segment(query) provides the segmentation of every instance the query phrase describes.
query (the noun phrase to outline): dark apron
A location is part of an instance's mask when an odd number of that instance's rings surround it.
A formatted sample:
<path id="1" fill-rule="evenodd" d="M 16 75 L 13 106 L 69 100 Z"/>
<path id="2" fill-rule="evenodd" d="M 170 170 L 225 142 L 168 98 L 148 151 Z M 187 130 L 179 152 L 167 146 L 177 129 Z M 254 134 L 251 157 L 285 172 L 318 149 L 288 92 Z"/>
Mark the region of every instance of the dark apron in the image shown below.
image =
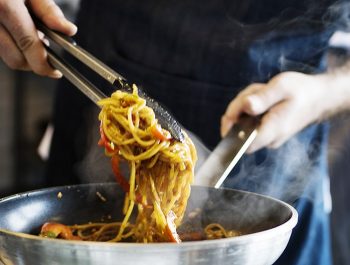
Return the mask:
<path id="1" fill-rule="evenodd" d="M 284 71 L 299 71 L 307 73 L 315 73 L 323 70 L 322 59 L 327 47 L 328 40 L 333 30 L 320 19 L 325 13 L 327 1 L 266 0 L 248 1 L 197 1 L 193 0 L 183 1 L 95 0 L 83 0 L 78 18 L 79 33 L 76 37 L 79 44 L 127 78 L 142 87 L 149 95 L 165 105 L 182 124 L 201 138 L 207 146 L 214 147 L 219 140 L 220 118 L 230 101 L 245 87 L 253 82 L 265 82 L 278 73 Z M 327 177 L 326 147 L 327 129 L 322 123 L 308 128 L 278 150 L 263 150 L 251 156 L 245 156 L 226 182 L 225 186 L 263 193 L 277 197 L 294 204 L 300 215 L 299 223 L 285 252 L 276 264 L 306 264 L 325 265 L 331 264 L 328 228 L 328 218 L 323 209 L 322 180 Z M 79 167 L 91 145 L 90 131 L 92 126 L 98 133 L 98 125 L 95 107 L 64 79 L 57 89 L 54 122 L 55 130 L 48 170 L 48 185 L 71 184 L 81 182 Z M 307 159 L 296 160 L 292 170 L 285 166 L 290 159 L 289 151 L 299 145 L 303 146 L 303 154 Z M 96 78 L 96 83 L 107 95 L 114 90 L 104 82 Z M 293 192 L 284 192 L 297 179 L 301 181 Z M 81 66 L 80 71 L 96 77 Z"/>

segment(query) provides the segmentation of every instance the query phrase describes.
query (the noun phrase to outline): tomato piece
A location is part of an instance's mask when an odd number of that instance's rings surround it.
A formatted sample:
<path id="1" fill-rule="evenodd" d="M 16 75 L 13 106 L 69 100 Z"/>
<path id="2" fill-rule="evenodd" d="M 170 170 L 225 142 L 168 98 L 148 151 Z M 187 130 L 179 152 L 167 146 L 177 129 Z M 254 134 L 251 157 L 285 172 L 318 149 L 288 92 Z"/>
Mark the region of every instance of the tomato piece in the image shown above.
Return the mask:
<path id="1" fill-rule="evenodd" d="M 61 238 L 69 240 L 80 240 L 82 239 L 78 236 L 73 235 L 73 234 L 70 228 L 62 224 L 58 223 L 50 222 L 48 222 L 44 224 L 41 229 L 40 236 L 52 238 Z"/>

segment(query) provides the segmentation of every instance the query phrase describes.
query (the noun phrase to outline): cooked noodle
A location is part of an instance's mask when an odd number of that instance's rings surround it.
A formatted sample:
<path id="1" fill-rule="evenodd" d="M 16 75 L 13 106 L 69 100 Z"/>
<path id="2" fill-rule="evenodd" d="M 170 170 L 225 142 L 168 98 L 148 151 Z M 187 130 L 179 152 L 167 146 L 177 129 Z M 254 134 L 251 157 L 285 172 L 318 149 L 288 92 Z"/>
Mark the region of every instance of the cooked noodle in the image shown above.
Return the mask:
<path id="1" fill-rule="evenodd" d="M 207 239 L 215 239 L 224 238 L 233 237 L 241 235 L 241 234 L 239 231 L 235 230 L 227 230 L 221 225 L 217 223 L 212 223 L 208 225 L 207 225 L 204 230 Z"/>
<path id="2" fill-rule="evenodd" d="M 197 158 L 195 147 L 190 139 L 186 134 L 184 144 L 171 138 L 170 133 L 159 126 L 153 110 L 146 105 L 146 101 L 138 95 L 137 87 L 133 86 L 133 94 L 123 92 L 118 90 L 109 98 L 104 99 L 99 102 L 102 108 L 99 117 L 101 124 L 101 129 L 110 144 L 107 153 L 120 161 L 126 161 L 130 167 L 129 186 L 125 198 L 124 219 L 118 231 L 118 235 L 109 241 L 120 241 L 127 235 L 133 234 L 134 239 L 138 242 L 150 242 L 169 241 L 169 234 L 167 230 L 169 225 L 168 218 L 169 214 L 175 214 L 175 225 L 178 226 L 182 220 L 190 193 L 190 186 L 193 180 L 195 162 Z M 139 211 L 134 226 L 130 229 L 126 228 L 130 226 L 129 219 L 135 207 Z"/>
<path id="3" fill-rule="evenodd" d="M 115 238 L 118 233 L 122 223 L 120 222 L 115 222 L 111 223 L 92 223 L 88 224 L 68 226 L 71 230 L 76 232 L 76 233 L 82 240 L 91 241 L 109 241 L 114 238 Z M 221 225 L 217 223 L 211 223 L 205 227 L 203 231 L 199 230 L 192 232 L 181 234 L 181 238 L 186 241 L 201 240 L 207 239 L 207 240 L 233 237 L 238 236 L 243 234 L 237 230 L 227 230 Z M 124 233 L 122 237 L 122 241 L 134 242 L 134 235 L 133 228 L 134 230 L 134 225 L 128 223 L 125 229 Z"/>
<path id="4" fill-rule="evenodd" d="M 194 176 L 194 168 L 197 157 L 195 148 L 189 137 L 185 133 L 185 139 L 183 143 L 172 139 L 170 133 L 160 127 L 152 109 L 147 106 L 145 100 L 138 96 L 138 88 L 134 85 L 132 94 L 118 90 L 109 97 L 98 102 L 102 109 L 99 115 L 101 138 L 99 144 L 105 147 L 106 154 L 111 157 L 112 167 L 117 180 L 126 193 L 123 210 L 124 218 L 122 222 L 108 223 L 97 223 L 69 226 L 74 240 L 77 235 L 81 240 L 116 242 L 120 241 L 145 242 L 164 242 L 168 241 L 181 242 L 175 228 L 180 225 L 184 215 Z M 226 231 L 220 224 L 210 224 L 204 231 L 207 239 L 211 239 L 232 236 L 233 232 Z M 120 161 L 127 163 L 130 171 L 128 180 L 121 175 L 119 168 Z M 49 224 L 46 233 L 42 231 L 41 235 L 45 236 L 53 230 L 66 229 L 61 225 L 59 229 L 53 224 Z M 131 225 L 131 216 L 137 207 L 137 218 Z"/>

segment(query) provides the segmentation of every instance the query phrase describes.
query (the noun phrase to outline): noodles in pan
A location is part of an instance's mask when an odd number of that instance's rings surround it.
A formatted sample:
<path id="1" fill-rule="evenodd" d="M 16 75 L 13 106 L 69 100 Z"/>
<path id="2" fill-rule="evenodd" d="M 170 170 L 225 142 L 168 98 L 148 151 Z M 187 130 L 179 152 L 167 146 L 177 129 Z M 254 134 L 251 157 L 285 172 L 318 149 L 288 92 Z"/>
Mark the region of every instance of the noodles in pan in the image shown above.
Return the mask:
<path id="1" fill-rule="evenodd" d="M 74 238 L 78 237 L 83 240 L 116 242 L 121 241 L 146 242 L 181 242 L 176 230 L 184 215 L 194 176 L 194 167 L 197 159 L 195 147 L 189 137 L 185 133 L 185 139 L 183 143 L 172 139 L 171 135 L 159 125 L 153 110 L 146 105 L 146 101 L 138 95 L 137 87 L 133 85 L 133 93 L 128 93 L 118 90 L 109 98 L 104 99 L 99 102 L 102 108 L 98 118 L 101 122 L 100 129 L 101 138 L 98 144 L 105 148 L 105 153 L 111 157 L 113 171 L 117 181 L 126 193 L 123 212 L 124 221 L 116 223 L 94 223 L 67 227 Z M 216 226 L 206 228 L 207 238 L 224 237 L 228 234 L 223 228 Z M 54 226 L 59 224 L 48 223 L 42 227 L 41 235 L 48 236 L 48 232 L 52 233 Z M 120 163 L 127 163 L 129 168 L 129 180 L 120 173 Z M 131 224 L 130 217 L 137 207 L 137 216 L 135 222 Z M 61 230 L 56 227 L 57 233 Z"/>

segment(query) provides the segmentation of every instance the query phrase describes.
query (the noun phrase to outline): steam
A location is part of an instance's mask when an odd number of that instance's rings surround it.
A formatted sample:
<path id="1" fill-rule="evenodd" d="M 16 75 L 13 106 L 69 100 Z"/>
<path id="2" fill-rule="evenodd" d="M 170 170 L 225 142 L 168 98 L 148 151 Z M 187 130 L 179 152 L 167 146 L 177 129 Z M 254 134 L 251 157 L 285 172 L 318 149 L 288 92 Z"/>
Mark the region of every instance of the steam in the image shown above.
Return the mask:
<path id="1" fill-rule="evenodd" d="M 294 137 L 277 150 L 265 150 L 263 161 L 257 161 L 256 155 L 250 155 L 243 158 L 239 167 L 235 175 L 229 178 L 224 185 L 263 194 L 292 203 L 298 198 L 303 197 L 307 198 L 316 203 L 322 202 L 323 198 L 323 179 L 326 179 L 327 169 L 319 170 L 316 165 L 321 161 L 316 161 L 309 154 L 313 152 L 321 152 L 320 147 L 305 146 L 305 141 L 301 141 L 298 137 Z"/>
<path id="2" fill-rule="evenodd" d="M 252 65 L 251 69 L 256 69 L 253 78 L 247 82 L 265 82 L 277 73 L 285 71 L 298 71 L 306 73 L 314 73 L 325 70 L 326 65 L 324 59 L 320 55 L 328 50 L 328 39 L 330 35 L 316 35 L 323 30 L 333 30 L 350 31 L 350 3 L 346 1 L 338 1 L 326 8 L 321 7 L 323 3 L 315 6 L 316 1 L 308 1 L 314 4 L 306 12 L 300 13 L 300 16 L 289 19 L 282 19 L 284 15 L 288 18 L 288 8 L 277 17 L 253 26 L 263 28 L 260 37 L 254 36 L 253 42 L 249 43 L 251 25 L 245 25 L 232 18 L 228 21 L 243 34 L 241 40 L 249 45 L 248 55 Z M 292 203 L 298 198 L 305 197 L 316 203 L 322 203 L 329 193 L 329 188 L 326 183 L 328 171 L 326 166 L 321 166 L 327 164 L 326 150 L 321 146 L 316 146 L 311 143 L 305 144 L 306 140 L 301 138 L 303 136 L 296 136 L 279 149 L 275 150 L 265 150 L 265 157 L 263 161 L 257 161 L 257 155 L 245 156 L 240 163 L 240 167 L 235 169 L 235 175 L 226 181 L 226 186 L 252 191 L 274 197 Z M 320 160 L 315 160 L 310 153 L 321 152 Z M 236 48 L 238 44 L 235 39 L 228 46 Z M 284 47 L 286 38 L 292 47 Z M 311 27 L 311 30 L 315 35 L 311 34 L 306 27 Z M 302 35 L 302 42 L 296 39 Z"/>
<path id="3" fill-rule="evenodd" d="M 334 23 L 335 27 L 342 31 L 346 31 L 346 32 L 350 31 L 350 3 L 346 1 L 337 1 L 336 3 L 330 6 L 327 13 L 325 14 L 324 19 L 325 21 L 329 21 L 330 23 Z"/>
<path id="4" fill-rule="evenodd" d="M 106 156 L 104 152 L 104 148 L 98 146 L 98 142 L 100 138 L 99 129 L 99 122 L 97 119 L 99 111 L 97 108 L 94 112 L 93 110 L 92 113 L 89 117 L 90 122 L 88 132 L 87 131 L 88 139 L 88 147 L 85 158 L 77 166 L 81 182 L 84 183 L 110 182 L 114 182 L 114 178 L 112 172 L 110 159 Z"/>
<path id="5" fill-rule="evenodd" d="M 328 40 L 331 36 L 332 31 L 346 31 L 350 32 L 350 3 L 347 1 L 338 1 L 328 7 L 324 6 L 326 1 L 321 1 L 318 5 L 317 1 L 305 1 L 305 10 L 296 10 L 287 7 L 276 16 L 268 20 L 263 20 L 253 24 L 249 22 L 243 23 L 235 18 L 229 16 L 227 21 L 231 26 L 234 36 L 227 45 L 233 49 L 245 49 L 249 46 L 248 54 L 250 62 L 247 66 L 249 70 L 249 80 L 246 82 L 265 82 L 281 71 L 296 71 L 313 74 L 320 71 L 324 71 L 326 66 L 324 58 L 318 59 L 322 54 L 326 52 L 329 47 Z M 242 65 L 247 64 L 247 62 L 243 62 Z M 288 40 L 288 45 L 286 45 L 286 40 Z M 240 36 L 237 40 L 236 36 Z"/>

